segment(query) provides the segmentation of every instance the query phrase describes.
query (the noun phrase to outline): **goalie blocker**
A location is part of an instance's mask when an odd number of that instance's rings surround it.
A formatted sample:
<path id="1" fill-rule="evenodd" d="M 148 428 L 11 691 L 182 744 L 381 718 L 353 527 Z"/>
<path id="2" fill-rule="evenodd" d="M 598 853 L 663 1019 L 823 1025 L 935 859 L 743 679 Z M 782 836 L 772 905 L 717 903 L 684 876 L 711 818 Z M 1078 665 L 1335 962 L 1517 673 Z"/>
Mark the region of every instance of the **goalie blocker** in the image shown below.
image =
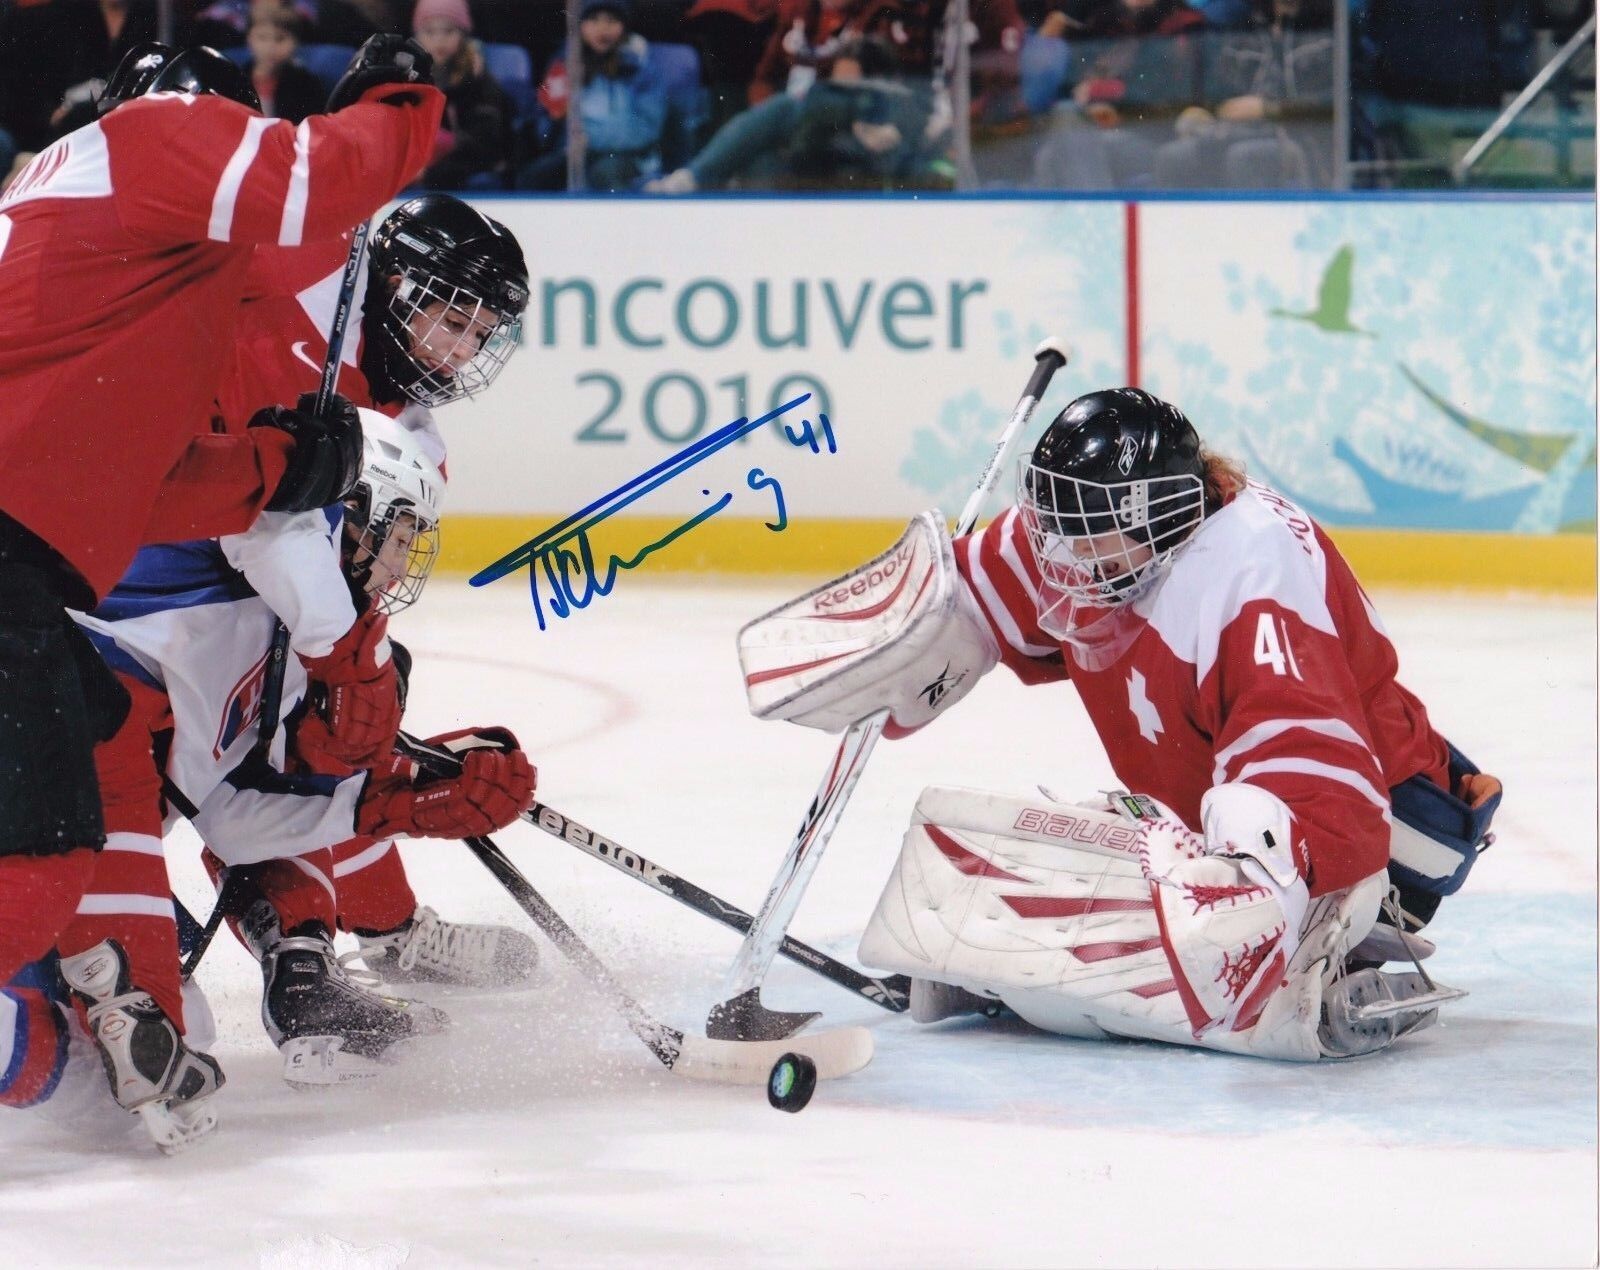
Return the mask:
<path id="1" fill-rule="evenodd" d="M 860 944 L 863 963 L 964 990 L 973 1008 L 996 1000 L 1042 1029 L 1083 1038 L 1141 1038 L 1269 1058 L 1307 1061 L 1372 1053 L 1436 1021 L 1437 1005 L 1463 995 L 1416 974 L 1345 973 L 1347 954 L 1372 929 L 1384 890 L 1384 874 L 1375 874 L 1346 890 L 1312 899 L 1268 844 L 1233 856 L 1208 853 L 1205 842 L 1150 801 L 1121 795 L 1121 815 L 1104 800 L 1087 806 L 935 786 L 923 791 L 900 854 Z M 1207 837 L 1240 840 L 1239 823 L 1273 818 L 1275 798 L 1247 786 L 1218 786 L 1207 799 Z"/>
<path id="2" fill-rule="evenodd" d="M 957 574 L 950 534 L 937 510 L 919 514 L 890 549 L 859 568 L 747 624 L 739 634 L 739 654 L 752 713 L 762 719 L 780 719 L 835 733 L 884 708 L 891 712 L 885 735 L 895 739 L 919 728 L 963 698 L 1000 657 L 995 640 Z"/>

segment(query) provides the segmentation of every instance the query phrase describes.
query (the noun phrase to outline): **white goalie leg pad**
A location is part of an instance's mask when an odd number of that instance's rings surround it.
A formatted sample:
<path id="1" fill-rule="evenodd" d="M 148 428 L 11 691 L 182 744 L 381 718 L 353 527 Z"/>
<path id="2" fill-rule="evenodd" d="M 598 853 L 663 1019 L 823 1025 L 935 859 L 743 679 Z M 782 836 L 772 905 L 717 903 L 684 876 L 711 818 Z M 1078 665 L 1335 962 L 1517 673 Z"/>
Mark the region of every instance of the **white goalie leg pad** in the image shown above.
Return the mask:
<path id="1" fill-rule="evenodd" d="M 1080 1036 L 1122 1035 L 1181 1041 L 1189 1039 L 1187 1019 L 1164 954 L 1149 888 L 1137 857 L 1137 827 L 1106 808 L 934 786 L 921 793 L 896 864 L 861 941 L 859 956 L 865 964 L 998 997 L 1025 1019 L 1049 1030 Z"/>
<path id="2" fill-rule="evenodd" d="M 939 512 L 930 510 L 914 518 L 896 545 L 867 564 L 747 624 L 738 635 L 739 654 L 751 712 L 761 719 L 781 719 L 836 733 L 883 708 L 891 709 L 891 725 L 905 732 L 921 726 L 962 698 L 999 659 L 999 646 L 958 576 L 949 533 Z"/>

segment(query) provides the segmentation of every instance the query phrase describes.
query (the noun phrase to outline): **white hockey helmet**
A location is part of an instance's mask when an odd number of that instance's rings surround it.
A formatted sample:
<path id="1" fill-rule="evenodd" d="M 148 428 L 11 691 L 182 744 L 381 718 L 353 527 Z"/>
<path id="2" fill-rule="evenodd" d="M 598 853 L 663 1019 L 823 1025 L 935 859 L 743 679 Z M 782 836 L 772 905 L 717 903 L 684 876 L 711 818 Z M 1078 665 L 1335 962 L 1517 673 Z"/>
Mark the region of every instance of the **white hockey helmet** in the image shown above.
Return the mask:
<path id="1" fill-rule="evenodd" d="M 364 462 L 362 471 L 345 504 L 345 568 L 354 588 L 371 596 L 378 610 L 391 615 L 417 600 L 438 556 L 440 515 L 446 479 L 415 436 L 400 423 L 379 412 L 363 408 L 358 410 L 363 432 Z"/>

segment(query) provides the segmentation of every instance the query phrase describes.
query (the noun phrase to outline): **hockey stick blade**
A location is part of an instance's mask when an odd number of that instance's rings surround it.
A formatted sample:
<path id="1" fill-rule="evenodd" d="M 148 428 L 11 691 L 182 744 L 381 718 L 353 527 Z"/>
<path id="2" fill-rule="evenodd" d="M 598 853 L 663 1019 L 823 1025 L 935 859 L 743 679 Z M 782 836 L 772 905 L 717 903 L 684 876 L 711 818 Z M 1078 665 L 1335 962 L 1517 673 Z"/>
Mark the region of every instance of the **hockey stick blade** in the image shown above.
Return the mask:
<path id="1" fill-rule="evenodd" d="M 524 912 L 621 1015 L 633 1033 L 667 1069 L 687 1078 L 717 1083 L 764 1084 L 772 1066 L 783 1053 L 800 1051 L 813 1059 L 822 1078 L 850 1075 L 870 1062 L 874 1049 L 871 1034 L 860 1027 L 832 1030 L 797 1041 L 773 1041 L 759 1043 L 695 1037 L 654 1019 L 617 981 L 590 948 L 533 887 L 491 838 L 475 837 L 464 840 L 469 849 L 497 879 Z"/>
<path id="2" fill-rule="evenodd" d="M 683 1036 L 679 1056 L 670 1069 L 690 1079 L 730 1084 L 765 1085 L 774 1063 L 785 1053 L 801 1053 L 814 1061 L 820 1079 L 833 1079 L 849 1075 L 866 1067 L 874 1054 L 873 1034 L 863 1027 L 844 1027 L 793 1040 L 749 1041 Z"/>
<path id="3" fill-rule="evenodd" d="M 821 1016 L 820 1011 L 788 1012 L 771 1010 L 762 1004 L 759 985 L 714 1006 L 708 1015 L 706 1029 L 709 1037 L 715 1039 L 762 1042 L 792 1037 Z"/>

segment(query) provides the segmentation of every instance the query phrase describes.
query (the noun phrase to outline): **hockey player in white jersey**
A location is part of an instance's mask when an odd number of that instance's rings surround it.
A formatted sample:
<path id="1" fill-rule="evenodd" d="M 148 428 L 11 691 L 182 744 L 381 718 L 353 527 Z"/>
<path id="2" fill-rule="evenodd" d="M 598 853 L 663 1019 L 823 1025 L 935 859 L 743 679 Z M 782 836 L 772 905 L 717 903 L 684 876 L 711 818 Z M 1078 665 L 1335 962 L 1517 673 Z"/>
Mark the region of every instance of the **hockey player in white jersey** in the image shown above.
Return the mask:
<path id="1" fill-rule="evenodd" d="M 334 895 L 330 849 L 359 834 L 453 837 L 489 832 L 512 821 L 532 797 L 534 770 L 503 728 L 482 730 L 494 744 L 470 755 L 459 779 L 429 783 L 391 753 L 373 769 L 341 777 L 305 772 L 294 754 L 294 728 L 279 729 L 265 756 L 256 752 L 261 687 L 278 611 L 250 585 L 252 576 L 281 577 L 339 548 L 351 590 L 389 613 L 417 599 L 435 556 L 443 477 L 413 433 L 377 412 L 362 411 L 367 464 L 344 514 L 308 513 L 269 522 L 233 538 L 167 547 L 147 553 L 119 589 L 124 600 L 80 619 L 101 652 L 137 694 L 147 741 L 161 748 L 169 800 L 184 809 L 220 864 L 254 881 L 286 872 L 312 884 L 281 912 L 255 888 L 235 928 L 263 965 L 263 1022 L 285 1057 L 285 1077 L 300 1083 L 324 1083 L 370 1075 L 394 1043 L 444 1027 L 445 1017 L 431 1007 L 380 996 L 350 981 L 333 955 Z M 167 1040 L 180 1059 L 189 1047 L 171 1035 L 184 1021 L 175 943 L 161 937 L 173 911 L 142 763 L 106 763 L 106 791 L 117 849 L 151 865 L 118 875 L 130 890 L 82 913 L 62 939 L 62 974 L 81 995 L 79 965 L 95 964 L 112 977 L 89 1012 L 115 1005 Z M 301 717 L 313 679 L 292 657 L 286 664 L 282 694 L 285 718 Z M 473 731 L 434 739 L 456 745 Z M 125 1068 L 138 1066 L 129 1052 L 115 1056 Z"/>
<path id="2" fill-rule="evenodd" d="M 1463 880 L 1484 844 L 1501 790 L 1435 732 L 1421 703 L 1396 681 L 1397 656 L 1368 600 L 1332 543 L 1303 511 L 1206 450 L 1179 410 L 1135 389 L 1079 397 L 1050 425 L 1020 470 L 1016 504 L 981 532 L 952 543 L 937 512 L 923 515 L 885 556 L 747 626 L 740 649 L 753 711 L 833 730 L 887 709 L 890 737 L 926 725 L 1002 661 L 1026 683 L 1072 682 L 1128 795 L 1069 802 L 947 788 L 925 790 L 859 952 L 865 964 L 913 976 L 912 1012 L 923 1020 L 1004 1005 L 1039 1026 L 1073 1035 L 1141 1037 L 1280 1059 L 1347 1057 L 1381 1048 L 1432 1021 L 1440 1004 L 1462 994 L 1431 984 L 1420 963 L 1433 946 L 1417 932 Z"/>

